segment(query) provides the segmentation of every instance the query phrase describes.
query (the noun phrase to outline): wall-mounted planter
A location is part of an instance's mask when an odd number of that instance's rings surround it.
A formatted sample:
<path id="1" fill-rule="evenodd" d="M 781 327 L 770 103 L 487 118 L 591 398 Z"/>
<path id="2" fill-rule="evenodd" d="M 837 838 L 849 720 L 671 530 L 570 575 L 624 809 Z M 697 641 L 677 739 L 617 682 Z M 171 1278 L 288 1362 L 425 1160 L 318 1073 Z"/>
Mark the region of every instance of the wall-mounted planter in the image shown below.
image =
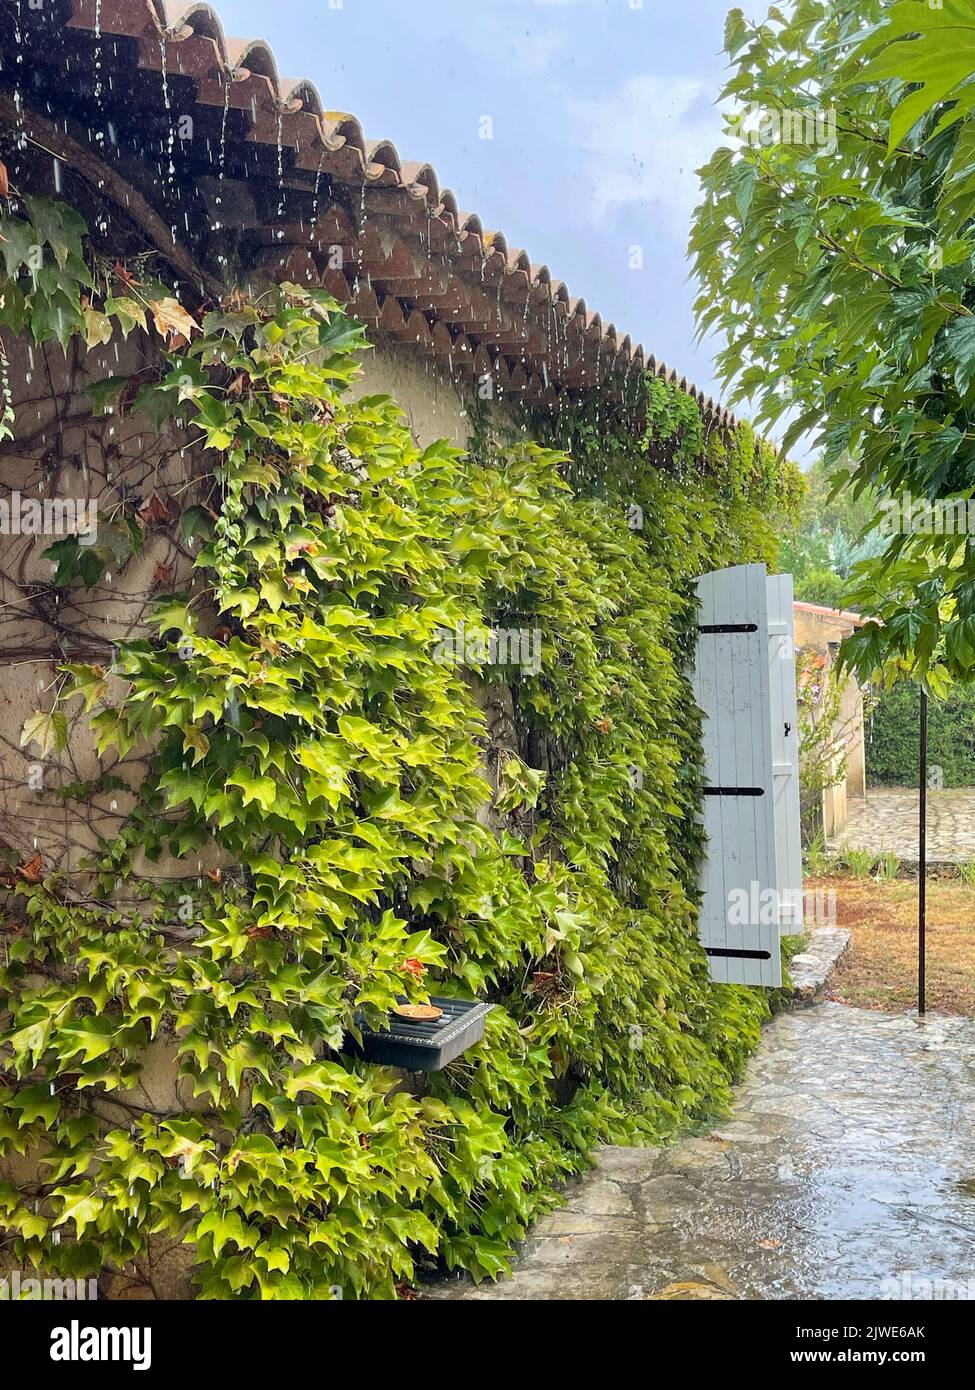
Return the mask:
<path id="1" fill-rule="evenodd" d="M 413 1019 L 391 1014 L 388 1029 L 374 1030 L 362 1028 L 362 1047 L 347 1035 L 347 1049 L 368 1061 L 412 1071 L 431 1071 L 440 1069 L 483 1038 L 486 1017 L 493 1006 L 479 1002 L 431 996 L 431 1003 L 443 1013 L 436 1019 Z"/>

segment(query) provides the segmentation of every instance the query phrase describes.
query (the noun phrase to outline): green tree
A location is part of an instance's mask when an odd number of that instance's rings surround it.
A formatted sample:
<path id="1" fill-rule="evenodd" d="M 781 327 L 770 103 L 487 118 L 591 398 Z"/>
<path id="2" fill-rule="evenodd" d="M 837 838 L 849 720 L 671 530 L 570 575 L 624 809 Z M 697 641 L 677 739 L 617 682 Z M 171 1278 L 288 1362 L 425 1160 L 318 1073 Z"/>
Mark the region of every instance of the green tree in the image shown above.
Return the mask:
<path id="1" fill-rule="evenodd" d="M 820 605 L 831 608 L 844 609 L 846 600 L 846 584 L 842 577 L 828 566 L 805 569 L 798 575 L 794 574 L 795 596 L 797 600 Z"/>
<path id="2" fill-rule="evenodd" d="M 874 490 L 880 504 L 908 492 L 916 499 L 967 499 L 975 486 L 975 341 L 972 202 L 975 191 L 975 14 L 967 0 L 946 0 L 940 10 L 914 0 L 800 0 L 788 15 L 773 7 L 764 22 L 752 25 L 735 9 L 726 22 L 726 48 L 735 70 L 723 93 L 748 111 L 728 122 L 737 147 L 721 147 L 702 171 L 703 197 L 691 236 L 691 253 L 702 290 L 697 305 L 701 331 L 720 330 L 726 341 L 718 362 L 736 400 L 755 401 L 760 428 L 786 421 L 783 450 L 808 431 L 816 434 L 833 487 L 855 502 Z M 877 616 L 849 640 L 846 651 L 863 676 L 900 669 L 918 675 L 935 692 L 975 671 L 975 552 L 966 534 L 891 533 L 883 553 L 858 568 L 852 602 Z"/>

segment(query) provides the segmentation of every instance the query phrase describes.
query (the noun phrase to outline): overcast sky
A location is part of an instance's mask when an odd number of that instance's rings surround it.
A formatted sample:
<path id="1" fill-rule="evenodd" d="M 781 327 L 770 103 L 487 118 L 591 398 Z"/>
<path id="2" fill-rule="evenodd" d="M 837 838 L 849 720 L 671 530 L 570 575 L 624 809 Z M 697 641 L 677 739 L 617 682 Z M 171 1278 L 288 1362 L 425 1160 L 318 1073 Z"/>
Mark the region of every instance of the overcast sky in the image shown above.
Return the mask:
<path id="1" fill-rule="evenodd" d="M 479 212 L 486 228 L 503 230 L 510 245 L 523 248 L 604 317 L 710 394 L 717 394 L 709 349 L 694 346 L 693 286 L 687 282 L 686 239 L 696 195 L 695 171 L 720 141 L 721 119 L 714 102 L 724 80 L 721 40 L 729 0 L 610 0 L 250 0 L 214 0 L 228 36 L 266 38 L 275 49 L 282 76 L 313 78 L 327 108 L 357 114 L 368 137 L 392 139 L 401 158 L 429 161 L 465 211 Z M 643 247 L 644 270 L 630 270 L 630 247 Z M 762 0 L 743 0 L 746 13 L 765 14 Z M 493 139 L 480 139 L 484 116 L 492 117 Z"/>

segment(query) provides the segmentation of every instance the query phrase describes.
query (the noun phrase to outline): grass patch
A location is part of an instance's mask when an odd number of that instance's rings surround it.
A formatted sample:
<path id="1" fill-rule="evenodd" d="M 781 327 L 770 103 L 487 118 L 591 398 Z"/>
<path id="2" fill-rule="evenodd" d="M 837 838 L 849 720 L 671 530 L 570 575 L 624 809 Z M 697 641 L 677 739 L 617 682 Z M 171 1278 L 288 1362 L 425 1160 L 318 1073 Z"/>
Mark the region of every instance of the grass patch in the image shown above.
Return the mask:
<path id="1" fill-rule="evenodd" d="M 806 888 L 836 891 L 837 925 L 851 930 L 851 948 L 834 975 L 830 997 L 846 1004 L 895 1012 L 917 1007 L 917 880 L 877 880 L 836 873 L 806 880 Z M 936 878 L 928 882 L 927 971 L 927 1006 L 929 1011 L 975 1017 L 975 885 L 960 878 Z"/>

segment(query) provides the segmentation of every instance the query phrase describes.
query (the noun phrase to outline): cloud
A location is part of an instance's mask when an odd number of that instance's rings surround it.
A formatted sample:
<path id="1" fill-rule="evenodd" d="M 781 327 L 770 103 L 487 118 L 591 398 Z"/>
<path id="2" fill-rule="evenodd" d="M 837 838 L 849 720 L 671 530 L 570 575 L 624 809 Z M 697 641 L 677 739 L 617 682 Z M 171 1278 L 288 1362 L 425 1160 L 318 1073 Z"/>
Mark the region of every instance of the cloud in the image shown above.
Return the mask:
<path id="1" fill-rule="evenodd" d="M 541 27 L 538 20 L 530 21 L 528 15 L 516 21 L 513 16 L 482 8 L 474 25 L 465 9 L 451 7 L 444 13 L 440 26 L 441 35 L 448 32 L 479 66 L 494 74 L 501 73 L 537 78 L 552 70 L 555 58 L 566 48 L 570 38 L 569 28 L 553 14 L 550 22 Z M 523 4 L 532 7 L 543 5 L 549 9 L 576 3 L 580 0 L 522 0 Z M 536 28 L 525 28 L 528 23 L 535 24 Z"/>
<path id="2" fill-rule="evenodd" d="M 592 183 L 591 219 L 600 226 L 617 211 L 650 205 L 656 210 L 654 228 L 662 226 L 682 244 L 686 239 L 693 209 L 699 197 L 695 170 L 708 160 L 722 138 L 722 118 L 718 109 L 710 105 L 706 84 L 694 78 L 647 73 L 636 76 L 596 98 L 566 98 L 566 107 L 572 126 L 570 141 L 584 152 L 586 168 Z"/>

